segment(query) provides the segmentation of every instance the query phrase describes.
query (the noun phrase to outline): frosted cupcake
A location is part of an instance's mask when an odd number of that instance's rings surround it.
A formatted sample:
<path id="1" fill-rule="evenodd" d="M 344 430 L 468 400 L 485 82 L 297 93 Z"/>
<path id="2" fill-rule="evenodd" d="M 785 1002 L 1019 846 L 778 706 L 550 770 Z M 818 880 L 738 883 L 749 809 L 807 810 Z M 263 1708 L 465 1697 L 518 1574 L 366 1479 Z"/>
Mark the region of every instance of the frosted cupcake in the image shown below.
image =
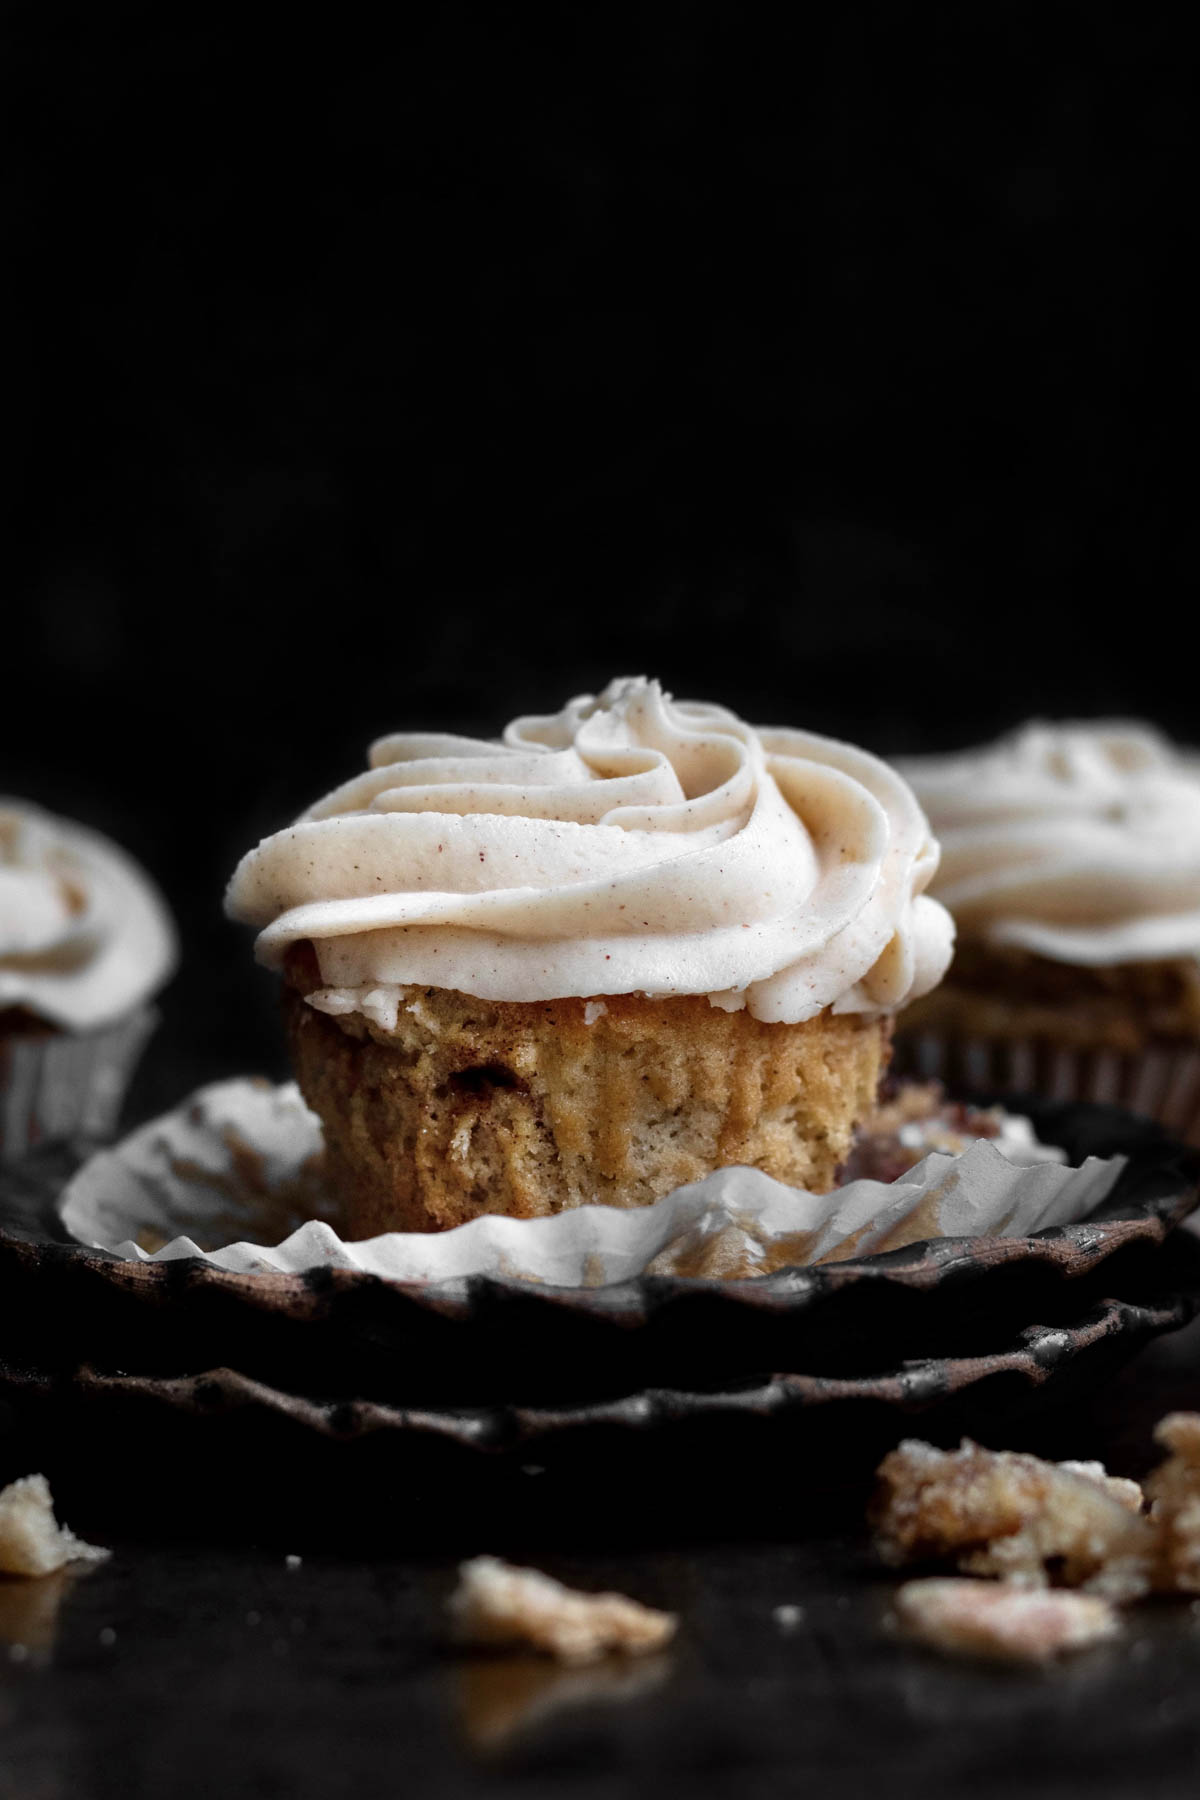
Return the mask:
<path id="1" fill-rule="evenodd" d="M 1058 1091 L 1127 1101 L 1181 1123 L 1200 1042 L 1200 765 L 1145 725 L 1102 721 L 1059 725 L 1032 723 L 991 746 L 953 756 L 901 763 L 942 843 L 942 861 L 933 890 L 955 917 L 959 943 L 949 977 L 913 1009 L 904 1026 L 926 1038 L 926 1065 L 955 1054 L 981 1078 L 1029 1086 L 1048 1077 Z"/>
<path id="2" fill-rule="evenodd" d="M 176 937 L 169 913 L 149 878 L 122 850 L 99 834 L 18 801 L 0 800 L 0 1157 L 11 1161 L 41 1144 L 77 1136 L 105 1136 L 112 1128 L 136 1060 L 155 1022 L 148 1002 L 168 979 L 176 961 Z"/>
<path id="3" fill-rule="evenodd" d="M 938 853 L 909 787 L 866 752 L 794 730 L 755 730 L 718 706 L 673 702 L 656 683 L 634 678 L 569 703 L 558 715 L 517 719 L 498 742 L 420 734 L 388 737 L 372 746 L 369 767 L 243 858 L 227 893 L 230 915 L 259 927 L 258 959 L 283 972 L 290 1040 L 301 1091 L 319 1114 L 356 1234 L 450 1227 L 487 1211 L 532 1217 L 591 1202 L 642 1205 L 725 1164 L 750 1164 L 792 1185 L 828 1190 L 874 1100 L 897 1008 L 935 985 L 950 958 L 951 921 L 925 893 Z"/>

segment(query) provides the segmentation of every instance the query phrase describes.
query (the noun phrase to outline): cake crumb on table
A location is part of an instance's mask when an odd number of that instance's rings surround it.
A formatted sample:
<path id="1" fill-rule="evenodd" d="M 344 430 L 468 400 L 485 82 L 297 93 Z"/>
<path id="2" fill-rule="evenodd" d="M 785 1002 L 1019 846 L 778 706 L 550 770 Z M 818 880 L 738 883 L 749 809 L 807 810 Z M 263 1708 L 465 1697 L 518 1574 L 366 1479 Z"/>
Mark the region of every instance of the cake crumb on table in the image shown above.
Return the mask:
<path id="1" fill-rule="evenodd" d="M 1132 1479 L 1110 1475 L 1101 1462 L 1093 1460 L 1083 1461 L 1065 1460 L 1050 1466 L 1070 1474 L 1081 1475 L 1101 1483 L 1109 1494 L 1133 1513 L 1141 1513 L 1144 1509 L 1146 1497 L 1140 1484 Z"/>
<path id="2" fill-rule="evenodd" d="M 1200 1593 L 1200 1413 L 1172 1413 L 1160 1420 L 1154 1439 L 1168 1454 L 1144 1485 L 1112 1476 L 1097 1462 L 1050 1463 L 1021 1452 L 992 1452 L 965 1439 L 956 1452 L 915 1440 L 904 1441 L 882 1461 L 869 1516 L 882 1559 L 893 1566 L 936 1560 L 952 1561 L 967 1575 L 1000 1577 L 998 1581 L 946 1577 L 908 1582 L 896 1594 L 896 1620 L 911 1636 L 946 1652 L 1039 1662 L 1112 1636 L 1117 1626 L 1110 1606 L 1151 1593 Z"/>
<path id="3" fill-rule="evenodd" d="M 567 1663 L 593 1662 L 611 1651 L 634 1656 L 659 1649 L 673 1637 L 678 1623 L 674 1615 L 652 1609 L 617 1593 L 586 1594 L 573 1590 L 538 1571 L 514 1567 L 492 1556 L 481 1556 L 460 1565 L 459 1584 L 448 1604 L 456 1640 L 469 1645 L 531 1647 Z"/>
<path id="4" fill-rule="evenodd" d="M 14 1481 L 0 1492 L 0 1574 L 36 1577 L 50 1574 L 72 1562 L 98 1562 L 108 1557 L 109 1551 L 85 1544 L 56 1521 L 49 1484 L 43 1474 L 31 1474 Z"/>
<path id="5" fill-rule="evenodd" d="M 1157 1532 L 1159 1555 L 1156 1584 L 1161 1591 L 1200 1593 L 1200 1413 L 1180 1413 L 1165 1415 L 1155 1430 L 1155 1441 L 1170 1453 L 1148 1479 L 1146 1493 L 1151 1502 L 1151 1518 Z"/>
<path id="6" fill-rule="evenodd" d="M 1044 1663 L 1054 1657 L 1114 1638 L 1119 1628 L 1111 1604 L 1098 1596 L 1065 1591 L 1032 1590 L 1003 1582 L 951 1577 L 916 1580 L 903 1584 L 895 1598 L 896 1621 L 905 1634 L 945 1654 L 1018 1662 Z"/>
<path id="7" fill-rule="evenodd" d="M 965 1439 L 957 1451 L 945 1451 L 917 1440 L 906 1440 L 884 1459 L 878 1471 L 878 1489 L 869 1513 L 880 1555 L 891 1566 L 935 1560 L 950 1560 L 967 1574 L 995 1576 L 1025 1588 L 1046 1588 L 1052 1570 L 1055 1582 L 1119 1601 L 1137 1599 L 1153 1586 L 1156 1557 L 1156 1528 L 1142 1511 L 1143 1497 L 1137 1483 L 1109 1477 L 1101 1464 L 1055 1464 L 1022 1452 L 993 1452 Z"/>

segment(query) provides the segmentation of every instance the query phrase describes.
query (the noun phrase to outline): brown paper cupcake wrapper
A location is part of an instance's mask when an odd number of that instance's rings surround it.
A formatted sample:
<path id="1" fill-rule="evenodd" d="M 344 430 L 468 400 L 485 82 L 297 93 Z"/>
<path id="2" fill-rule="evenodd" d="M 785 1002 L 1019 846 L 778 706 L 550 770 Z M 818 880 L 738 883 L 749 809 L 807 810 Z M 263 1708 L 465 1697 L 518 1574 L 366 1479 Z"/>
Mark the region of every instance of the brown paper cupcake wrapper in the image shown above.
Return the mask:
<path id="1" fill-rule="evenodd" d="M 135 1066 L 159 1019 L 156 1010 L 146 1006 L 104 1030 L 82 1034 L 66 1032 L 27 1037 L 13 1035 L 0 1042 L 0 1162 L 11 1163 L 48 1144 L 71 1139 L 102 1139 L 111 1136 Z"/>
<path id="2" fill-rule="evenodd" d="M 904 1038 L 896 1048 L 897 1072 L 941 1080 L 953 1090 L 1002 1095 L 1032 1094 L 1058 1101 L 1082 1101 L 1117 1106 L 1157 1121 L 1181 1141 L 1200 1146 L 1200 1047 L 1163 1045 L 1134 1053 L 1066 1048 L 1044 1040 L 991 1041 L 973 1038 L 951 1038 L 929 1033 Z"/>

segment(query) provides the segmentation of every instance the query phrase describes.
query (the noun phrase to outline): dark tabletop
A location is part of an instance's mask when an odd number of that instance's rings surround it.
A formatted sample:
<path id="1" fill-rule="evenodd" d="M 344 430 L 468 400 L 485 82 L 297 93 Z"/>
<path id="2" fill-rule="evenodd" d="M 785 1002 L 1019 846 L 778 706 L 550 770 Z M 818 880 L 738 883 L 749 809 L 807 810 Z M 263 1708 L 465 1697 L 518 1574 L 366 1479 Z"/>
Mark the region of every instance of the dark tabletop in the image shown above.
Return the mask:
<path id="1" fill-rule="evenodd" d="M 1156 1602 L 1130 1612 L 1120 1641 L 1039 1673 L 943 1661 L 894 1639 L 885 1628 L 892 1583 L 873 1561 L 861 1525 L 862 1483 L 839 1490 L 828 1469 L 795 1469 L 792 1492 L 741 1492 L 725 1471 L 729 1508 L 689 1511 L 687 1495 L 610 1479 L 604 1465 L 592 1471 L 586 1506 L 577 1487 L 530 1466 L 504 1508 L 468 1480 L 451 1514 L 418 1489 L 348 1496 L 337 1514 L 286 1491 L 268 1517 L 247 1509 L 235 1465 L 224 1470 L 200 1520 L 173 1503 L 135 1505 L 101 1455 L 63 1490 L 63 1512 L 74 1529 L 113 1545 L 111 1561 L 36 1583 L 0 1579 L 0 1796 L 19 1800 L 258 1795 L 738 1793 L 899 1794 L 1193 1796 L 1200 1773 L 1200 1603 Z M 574 1672 L 537 1659 L 467 1656 L 447 1648 L 441 1614 L 459 1558 L 487 1550 L 536 1564 L 584 1588 L 615 1587 L 680 1614 L 679 1639 L 661 1656 Z M 1011 1430 L 1007 1441 L 1055 1455 L 1097 1455 L 1117 1471 L 1141 1473 L 1153 1458 L 1151 1426 L 1170 1407 L 1200 1405 L 1200 1323 L 1147 1349 L 1121 1376 L 1062 1416 Z"/>
<path id="2" fill-rule="evenodd" d="M 1179 736 L 1195 735 L 1196 539 L 1189 467 L 1191 319 L 1178 305 L 1196 118 L 1186 60 L 1158 10 L 1108 6 L 895 9 L 873 3 L 790 10 L 798 41 L 772 40 L 764 11 L 718 6 L 540 11 L 461 3 L 416 13 L 390 48 L 350 17 L 306 32 L 126 0 L 104 7 L 6 8 L 0 31 L 17 155 L 3 216 L 20 309 L 7 427 L 21 486 L 5 560 L 19 671 L 0 711 L 0 786 L 115 835 L 160 879 L 180 923 L 183 961 L 132 1103 L 142 1119 L 206 1079 L 284 1065 L 271 985 L 219 908 L 223 885 L 244 849 L 358 768 L 370 738 L 400 728 L 485 731 L 637 669 L 741 711 L 902 753 L 978 740 L 1029 715 L 1146 714 Z M 45 1465 L 70 1525 L 115 1551 L 89 1574 L 0 1586 L 0 1796 L 42 1797 L 520 1793 L 1194 1795 L 1200 1770 L 1200 1621 L 1185 1603 L 1137 1610 L 1120 1642 L 1044 1674 L 1002 1673 L 927 1658 L 883 1632 L 889 1586 L 866 1553 L 860 1483 L 837 1497 L 822 1470 L 752 1475 L 736 1461 L 689 1494 L 595 1470 L 584 1494 L 530 1474 L 525 1514 L 464 1478 L 453 1509 L 403 1484 L 366 1496 L 325 1461 L 320 1505 L 276 1506 L 236 1460 L 209 1471 L 205 1506 L 186 1506 L 188 1480 L 137 1497 L 118 1453 L 58 1444 L 22 1445 L 0 1419 L 0 1480 Z M 459 1556 L 492 1550 L 678 1609 L 681 1636 L 663 1661 L 584 1674 L 448 1655 L 439 1617 Z M 1145 1469 L 1153 1421 L 1171 1404 L 1200 1404 L 1200 1327 L 1149 1350 L 1113 1385 L 1041 1432 L 1040 1448 Z"/>

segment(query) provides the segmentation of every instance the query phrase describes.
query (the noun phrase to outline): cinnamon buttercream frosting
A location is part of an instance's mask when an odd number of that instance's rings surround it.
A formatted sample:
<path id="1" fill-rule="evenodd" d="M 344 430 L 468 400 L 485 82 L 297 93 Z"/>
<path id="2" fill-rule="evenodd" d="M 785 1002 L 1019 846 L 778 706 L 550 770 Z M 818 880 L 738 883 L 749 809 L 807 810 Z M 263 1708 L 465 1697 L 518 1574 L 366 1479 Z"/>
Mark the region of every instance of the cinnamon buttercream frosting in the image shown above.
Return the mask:
<path id="1" fill-rule="evenodd" d="M 916 792 L 939 839 L 943 855 L 933 890 L 955 917 L 961 938 L 1017 947 L 1067 964 L 1097 966 L 1200 955 L 1200 761 L 1176 749 L 1148 725 L 1118 721 L 1054 724 L 1031 722 L 992 745 L 954 755 L 909 760 L 897 764 Z"/>
<path id="2" fill-rule="evenodd" d="M 81 825 L 62 820 L 23 802 L 0 799 L 0 1010 L 19 1008 L 60 1029 L 84 1031 L 107 1025 L 144 1003 L 168 978 L 176 961 L 176 934 L 165 904 L 143 870 L 115 844 Z"/>
<path id="3" fill-rule="evenodd" d="M 308 998 L 328 1012 L 362 1011 L 386 1023 L 400 985 L 434 985 L 493 1000 L 534 1001 L 570 996 L 706 994 L 714 1004 L 771 1021 L 799 1022 L 825 1009 L 880 1014 L 935 986 L 949 961 L 953 927 L 942 907 L 923 893 L 937 866 L 938 849 L 909 787 L 891 768 L 861 750 L 807 732 L 753 728 L 722 707 L 672 700 L 655 681 L 617 679 L 599 696 L 574 698 L 560 713 L 514 720 L 499 742 L 426 734 L 389 735 L 372 746 L 367 768 L 245 856 L 226 896 L 230 915 L 258 927 L 257 955 L 277 967 L 297 940 L 313 942 L 325 987 Z"/>

